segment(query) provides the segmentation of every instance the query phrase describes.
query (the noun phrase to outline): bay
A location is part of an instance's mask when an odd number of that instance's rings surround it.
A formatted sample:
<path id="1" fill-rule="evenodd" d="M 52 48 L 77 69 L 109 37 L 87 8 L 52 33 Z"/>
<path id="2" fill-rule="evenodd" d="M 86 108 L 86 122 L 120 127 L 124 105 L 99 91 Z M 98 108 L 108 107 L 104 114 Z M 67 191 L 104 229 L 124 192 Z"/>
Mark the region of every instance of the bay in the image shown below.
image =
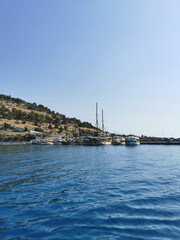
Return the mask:
<path id="1" fill-rule="evenodd" d="M 20 145 L 16 146 L 0 146 L 0 239 L 16 239 L 20 240 L 35 239 L 101 239 L 139 239 L 153 239 L 157 240 L 168 239 L 180 239 L 180 146 L 142 145 L 134 147 L 116 146 L 100 146 L 96 147 L 80 146 L 49 146 Z"/>

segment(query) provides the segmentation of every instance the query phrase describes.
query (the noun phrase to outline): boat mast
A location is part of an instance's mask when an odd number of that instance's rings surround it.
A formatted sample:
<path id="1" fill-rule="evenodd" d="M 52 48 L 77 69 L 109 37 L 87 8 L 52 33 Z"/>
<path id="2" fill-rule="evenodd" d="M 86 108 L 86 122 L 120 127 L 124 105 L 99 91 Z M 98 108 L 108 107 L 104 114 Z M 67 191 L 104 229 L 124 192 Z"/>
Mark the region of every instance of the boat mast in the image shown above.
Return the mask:
<path id="1" fill-rule="evenodd" d="M 97 133 L 97 137 L 98 135 L 98 103 L 96 103 L 96 123 Z"/>
<path id="2" fill-rule="evenodd" d="M 103 112 L 103 108 L 102 111 L 102 127 L 103 137 L 104 135 L 104 121 Z"/>

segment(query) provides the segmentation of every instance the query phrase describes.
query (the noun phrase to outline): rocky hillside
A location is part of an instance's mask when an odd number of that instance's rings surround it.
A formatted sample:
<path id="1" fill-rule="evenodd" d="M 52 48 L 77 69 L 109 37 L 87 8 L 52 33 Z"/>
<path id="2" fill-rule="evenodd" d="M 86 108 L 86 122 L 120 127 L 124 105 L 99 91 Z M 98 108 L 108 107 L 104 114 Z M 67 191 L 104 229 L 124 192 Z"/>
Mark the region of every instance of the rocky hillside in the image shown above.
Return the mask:
<path id="1" fill-rule="evenodd" d="M 87 122 L 82 122 L 78 119 L 74 118 L 69 118 L 64 115 L 51 110 L 47 107 L 43 106 L 42 104 L 30 103 L 18 98 L 14 98 L 10 96 L 0 95 L 0 131 L 13 131 L 18 132 L 25 131 L 29 131 L 31 130 L 44 133 L 68 133 L 74 136 L 79 134 L 81 135 L 85 133 L 94 135 L 97 129 L 91 124 Z"/>

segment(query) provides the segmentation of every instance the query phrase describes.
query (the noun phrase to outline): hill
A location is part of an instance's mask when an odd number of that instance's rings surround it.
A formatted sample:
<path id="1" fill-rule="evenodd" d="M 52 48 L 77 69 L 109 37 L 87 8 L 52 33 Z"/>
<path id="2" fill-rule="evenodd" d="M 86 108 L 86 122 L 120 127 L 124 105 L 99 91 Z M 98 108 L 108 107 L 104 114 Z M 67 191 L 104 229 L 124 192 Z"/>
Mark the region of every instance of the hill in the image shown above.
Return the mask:
<path id="1" fill-rule="evenodd" d="M 13 97 L 1 94 L 0 97 L 0 131 L 22 132 L 29 131 L 36 131 L 40 133 L 55 134 L 65 134 L 71 136 L 75 136 L 79 135 L 88 134 L 94 135 L 96 133 L 96 129 L 91 123 L 85 122 L 80 121 L 79 119 L 66 117 L 65 115 L 59 113 L 49 109 L 49 108 L 42 105 L 43 104 L 30 103 L 18 98 L 13 98 Z"/>

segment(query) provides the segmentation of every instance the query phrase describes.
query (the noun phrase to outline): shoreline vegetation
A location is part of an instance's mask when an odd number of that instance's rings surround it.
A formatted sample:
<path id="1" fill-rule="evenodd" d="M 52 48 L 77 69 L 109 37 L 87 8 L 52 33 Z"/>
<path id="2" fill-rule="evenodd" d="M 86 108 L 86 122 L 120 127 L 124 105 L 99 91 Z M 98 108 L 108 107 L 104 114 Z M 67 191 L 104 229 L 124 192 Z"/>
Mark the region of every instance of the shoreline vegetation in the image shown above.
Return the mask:
<path id="1" fill-rule="evenodd" d="M 65 134 L 70 133 L 75 137 L 79 135 L 83 135 L 85 133 L 91 134 L 95 134 L 97 130 L 91 123 L 87 122 L 83 122 L 76 118 L 71 118 L 67 117 L 63 114 L 53 111 L 46 107 L 41 104 L 29 103 L 21 99 L 17 98 L 13 98 L 10 96 L 2 95 L 1 93 L 0 98 L 0 131 L 6 131 L 17 132 L 21 135 L 21 132 L 26 132 L 33 133 L 33 132 L 41 134 Z"/>

